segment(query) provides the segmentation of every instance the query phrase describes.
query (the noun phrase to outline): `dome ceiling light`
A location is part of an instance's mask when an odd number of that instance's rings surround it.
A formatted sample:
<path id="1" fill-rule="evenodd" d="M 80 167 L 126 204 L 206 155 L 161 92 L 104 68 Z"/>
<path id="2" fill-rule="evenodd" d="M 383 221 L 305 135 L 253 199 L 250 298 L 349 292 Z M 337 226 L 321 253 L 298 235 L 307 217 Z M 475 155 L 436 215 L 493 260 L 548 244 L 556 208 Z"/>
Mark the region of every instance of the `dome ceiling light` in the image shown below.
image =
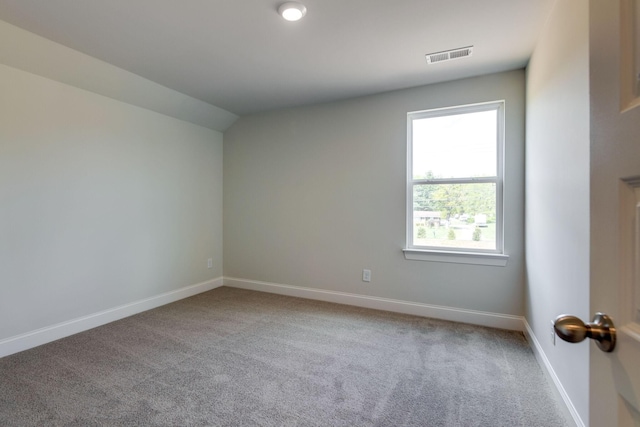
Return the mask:
<path id="1" fill-rule="evenodd" d="M 279 6 L 278 11 L 281 16 L 286 20 L 291 21 L 297 21 L 304 17 L 308 9 L 303 4 L 296 2 L 286 2 Z"/>

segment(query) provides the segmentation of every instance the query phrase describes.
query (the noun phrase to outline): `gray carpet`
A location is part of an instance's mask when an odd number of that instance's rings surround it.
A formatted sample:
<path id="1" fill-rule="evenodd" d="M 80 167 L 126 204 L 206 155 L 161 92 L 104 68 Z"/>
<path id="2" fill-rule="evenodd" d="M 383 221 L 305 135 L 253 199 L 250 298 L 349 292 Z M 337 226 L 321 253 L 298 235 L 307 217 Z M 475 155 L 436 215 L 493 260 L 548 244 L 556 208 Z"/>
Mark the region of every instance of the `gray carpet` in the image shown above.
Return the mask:
<path id="1" fill-rule="evenodd" d="M 522 334 L 455 323 L 224 287 L 14 355 L 0 359 L 0 426 L 453 426 L 567 426 L 551 390 Z"/>

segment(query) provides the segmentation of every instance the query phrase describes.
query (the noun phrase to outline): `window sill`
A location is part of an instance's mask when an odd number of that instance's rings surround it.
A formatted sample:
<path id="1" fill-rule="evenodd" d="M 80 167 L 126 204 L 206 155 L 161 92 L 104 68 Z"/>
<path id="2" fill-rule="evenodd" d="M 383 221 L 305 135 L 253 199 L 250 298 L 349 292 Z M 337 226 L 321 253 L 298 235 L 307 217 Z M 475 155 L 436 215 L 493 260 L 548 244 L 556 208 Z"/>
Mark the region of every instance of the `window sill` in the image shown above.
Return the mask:
<path id="1" fill-rule="evenodd" d="M 439 251 L 435 250 L 407 249 L 403 249 L 405 259 L 410 260 L 438 262 L 481 265 L 505 267 L 510 257 L 504 254 L 488 253 L 460 252 Z"/>

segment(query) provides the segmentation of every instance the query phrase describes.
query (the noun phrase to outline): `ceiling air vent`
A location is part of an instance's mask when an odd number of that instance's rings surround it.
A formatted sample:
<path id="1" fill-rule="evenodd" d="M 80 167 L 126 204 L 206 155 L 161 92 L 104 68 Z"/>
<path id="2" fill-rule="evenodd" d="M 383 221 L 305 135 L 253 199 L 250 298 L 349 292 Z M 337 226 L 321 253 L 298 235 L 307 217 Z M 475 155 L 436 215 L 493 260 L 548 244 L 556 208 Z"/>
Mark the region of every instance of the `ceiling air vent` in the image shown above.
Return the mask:
<path id="1" fill-rule="evenodd" d="M 471 56 L 473 51 L 473 46 L 469 46 L 467 47 L 459 48 L 451 50 L 445 51 L 426 54 L 426 60 L 428 64 L 447 61 L 461 58 Z"/>

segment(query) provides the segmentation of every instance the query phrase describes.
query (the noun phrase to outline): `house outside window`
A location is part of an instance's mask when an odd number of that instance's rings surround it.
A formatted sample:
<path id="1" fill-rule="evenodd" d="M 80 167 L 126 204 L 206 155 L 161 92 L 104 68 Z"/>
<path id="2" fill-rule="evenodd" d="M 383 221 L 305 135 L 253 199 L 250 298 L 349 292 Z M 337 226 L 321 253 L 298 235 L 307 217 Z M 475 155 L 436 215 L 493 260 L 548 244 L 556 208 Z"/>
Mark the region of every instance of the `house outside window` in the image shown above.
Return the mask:
<path id="1" fill-rule="evenodd" d="M 407 245 L 404 254 L 424 252 L 460 255 L 467 254 L 486 255 L 488 259 L 493 255 L 503 254 L 503 205 L 504 101 L 492 102 L 412 112 L 408 113 L 407 211 Z"/>

